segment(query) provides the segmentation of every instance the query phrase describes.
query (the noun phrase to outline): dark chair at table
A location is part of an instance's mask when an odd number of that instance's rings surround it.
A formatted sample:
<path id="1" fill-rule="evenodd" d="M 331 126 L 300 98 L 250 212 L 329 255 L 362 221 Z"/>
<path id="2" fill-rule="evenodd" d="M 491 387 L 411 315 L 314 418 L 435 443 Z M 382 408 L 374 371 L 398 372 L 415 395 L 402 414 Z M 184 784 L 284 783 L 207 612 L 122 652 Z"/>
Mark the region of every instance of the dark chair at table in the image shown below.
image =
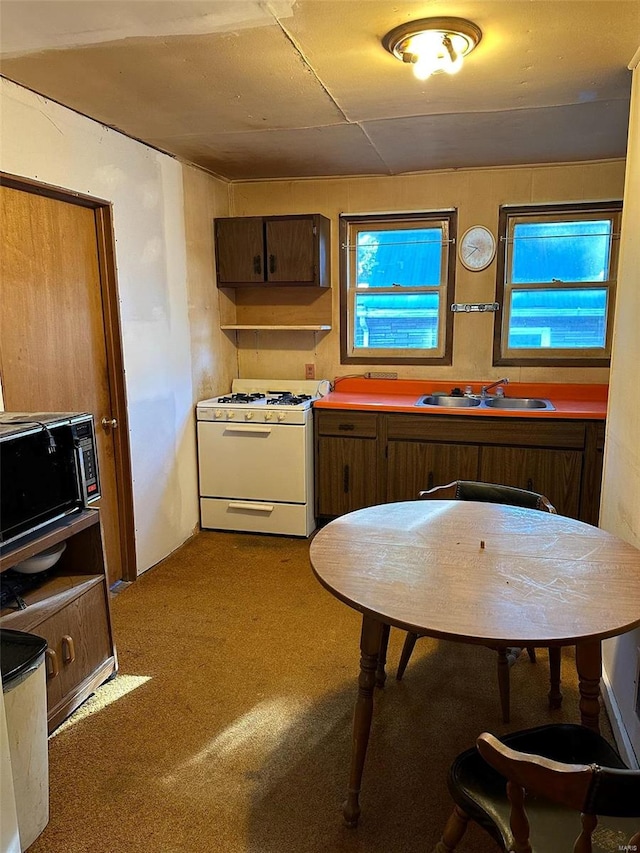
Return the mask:
<path id="1" fill-rule="evenodd" d="M 539 510 L 555 514 L 556 510 L 545 496 L 535 492 L 502 485 L 470 481 L 455 481 L 449 484 L 432 488 L 419 494 L 420 499 L 453 500 L 476 501 L 503 504 Z M 510 722 L 510 683 L 509 670 L 519 656 L 522 649 L 490 646 L 498 652 L 497 674 L 503 722 Z M 560 664 L 561 648 L 552 646 L 549 650 L 550 678 L 549 707 L 554 708 L 560 707 L 562 699 L 560 688 Z M 399 662 L 396 678 L 401 681 L 419 635 L 408 631 Z M 532 663 L 536 660 L 535 649 L 531 647 L 526 648 Z"/>
<path id="2" fill-rule="evenodd" d="M 461 753 L 454 761 L 449 772 L 448 786 L 455 804 L 454 810 L 433 853 L 453 853 L 464 834 L 469 820 L 473 820 L 491 835 L 501 850 L 525 853 L 610 853 L 614 851 L 640 851 L 640 771 L 629 770 L 614 749 L 598 734 L 579 725 L 557 724 L 511 733 L 499 739 L 488 733 L 480 734 L 476 747 Z"/>

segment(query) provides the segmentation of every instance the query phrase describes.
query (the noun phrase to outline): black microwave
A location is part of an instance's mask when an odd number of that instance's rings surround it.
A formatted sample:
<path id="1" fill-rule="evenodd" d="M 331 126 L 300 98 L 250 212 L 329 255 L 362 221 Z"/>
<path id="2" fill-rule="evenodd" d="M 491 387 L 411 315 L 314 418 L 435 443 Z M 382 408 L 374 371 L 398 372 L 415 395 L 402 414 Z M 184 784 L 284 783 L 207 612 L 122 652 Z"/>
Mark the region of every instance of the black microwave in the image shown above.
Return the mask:
<path id="1" fill-rule="evenodd" d="M 43 527 L 72 513 L 79 512 L 101 496 L 93 415 L 86 413 L 30 413 L 0 412 L 0 548 L 10 543 L 15 546 L 20 540 Z"/>

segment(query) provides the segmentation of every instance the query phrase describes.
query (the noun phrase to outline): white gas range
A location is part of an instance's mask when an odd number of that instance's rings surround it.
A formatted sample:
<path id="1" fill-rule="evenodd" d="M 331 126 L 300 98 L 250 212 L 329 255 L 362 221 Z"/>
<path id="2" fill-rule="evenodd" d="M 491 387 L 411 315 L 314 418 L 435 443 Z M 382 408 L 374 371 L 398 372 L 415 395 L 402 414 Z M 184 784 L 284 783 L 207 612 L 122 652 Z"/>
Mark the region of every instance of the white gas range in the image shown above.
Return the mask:
<path id="1" fill-rule="evenodd" d="M 230 392 L 197 403 L 197 419 L 201 524 L 203 528 L 308 536 L 315 530 L 314 501 L 312 403 L 330 389 L 328 380 L 263 380 L 235 379 Z"/>

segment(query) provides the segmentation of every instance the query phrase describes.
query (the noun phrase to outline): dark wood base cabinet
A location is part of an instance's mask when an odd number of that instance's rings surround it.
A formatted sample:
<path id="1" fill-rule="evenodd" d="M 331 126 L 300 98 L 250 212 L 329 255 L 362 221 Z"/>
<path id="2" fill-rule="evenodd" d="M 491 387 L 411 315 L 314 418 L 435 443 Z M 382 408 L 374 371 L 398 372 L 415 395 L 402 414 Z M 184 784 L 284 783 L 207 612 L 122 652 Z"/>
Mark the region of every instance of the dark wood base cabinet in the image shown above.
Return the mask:
<path id="1" fill-rule="evenodd" d="M 379 449 L 377 439 L 377 416 L 365 413 L 332 411 L 316 413 L 315 423 L 316 435 L 316 514 L 320 516 L 335 516 L 378 503 L 377 473 Z"/>
<path id="2" fill-rule="evenodd" d="M 0 557 L 0 569 L 3 573 L 22 561 L 64 541 L 66 548 L 57 564 L 42 576 L 42 582 L 21 595 L 27 608 L 19 610 L 9 604 L 0 611 L 0 626 L 35 634 L 47 640 L 48 646 L 45 658 L 47 685 L 47 705 L 48 727 L 50 733 L 117 670 L 117 660 L 111 626 L 107 583 L 99 514 L 98 510 L 87 510 L 48 528 L 46 532 L 15 548 L 6 550 Z"/>
<path id="3" fill-rule="evenodd" d="M 333 517 L 368 505 L 416 499 L 419 491 L 460 479 L 477 480 L 525 488 L 544 494 L 561 514 L 596 525 L 598 520 L 605 426 L 603 421 L 560 420 L 525 418 L 477 418 L 461 416 L 431 416 L 394 413 L 382 414 L 363 412 L 315 409 L 316 452 L 316 512 L 319 517 Z"/>

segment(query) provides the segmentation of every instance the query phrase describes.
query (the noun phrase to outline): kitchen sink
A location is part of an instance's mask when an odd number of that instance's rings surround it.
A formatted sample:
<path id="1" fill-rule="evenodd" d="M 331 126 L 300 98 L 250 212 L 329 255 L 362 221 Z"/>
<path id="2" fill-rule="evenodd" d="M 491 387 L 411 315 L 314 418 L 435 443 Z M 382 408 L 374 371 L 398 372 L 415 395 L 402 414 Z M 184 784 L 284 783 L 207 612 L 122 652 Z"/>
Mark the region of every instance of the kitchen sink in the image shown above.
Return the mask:
<path id="1" fill-rule="evenodd" d="M 415 405 L 421 407 L 469 408 L 474 407 L 507 410 L 539 410 L 554 411 L 555 407 L 549 400 L 540 398 L 494 397 L 481 398 L 480 396 L 452 396 L 433 394 L 420 397 Z"/>
<path id="2" fill-rule="evenodd" d="M 495 397 L 484 400 L 484 405 L 489 408 L 519 410 L 523 409 L 540 410 L 556 410 L 549 400 L 540 398 Z"/>
<path id="3" fill-rule="evenodd" d="M 438 406 L 452 408 L 459 408 L 476 407 L 481 404 L 481 399 L 472 397 L 464 396 L 428 395 L 420 398 L 416 404 L 418 406 Z"/>

